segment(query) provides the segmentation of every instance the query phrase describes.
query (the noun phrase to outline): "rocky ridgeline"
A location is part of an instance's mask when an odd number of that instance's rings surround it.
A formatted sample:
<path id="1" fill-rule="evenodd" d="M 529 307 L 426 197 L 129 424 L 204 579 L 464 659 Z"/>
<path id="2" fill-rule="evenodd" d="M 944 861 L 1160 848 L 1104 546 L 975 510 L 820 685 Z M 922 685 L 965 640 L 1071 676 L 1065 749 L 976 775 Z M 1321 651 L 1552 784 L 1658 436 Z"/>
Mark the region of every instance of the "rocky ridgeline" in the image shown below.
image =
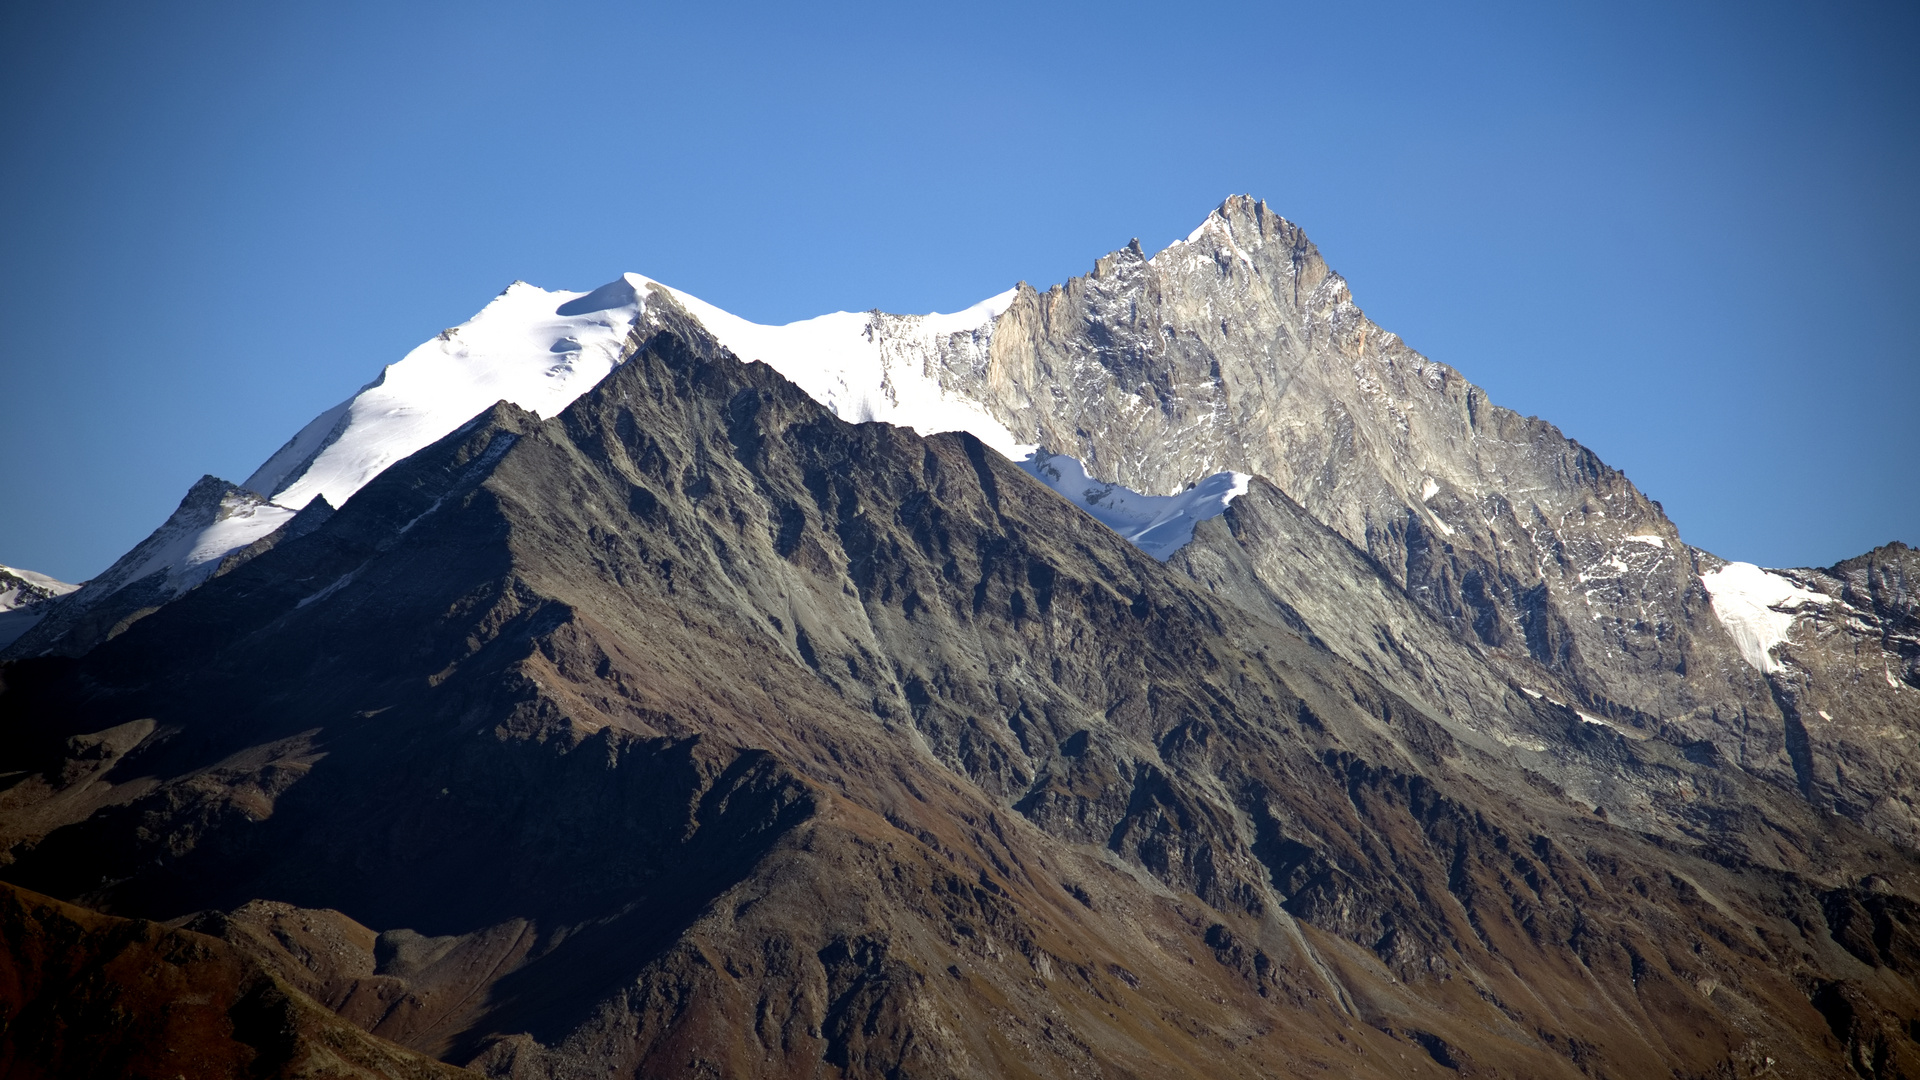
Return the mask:
<path id="1" fill-rule="evenodd" d="M 17 993 L 40 1069 L 107 1052 L 142 1061 L 190 1044 L 224 1075 L 320 1075 L 324 1042 L 370 1075 L 430 1075 L 431 1057 L 495 1076 L 1751 1076 L 1920 1076 L 1920 856 L 1911 801 L 1920 663 L 1916 553 L 1897 543 L 1826 570 L 1742 571 L 1684 545 L 1657 505 L 1549 424 L 1515 415 L 1367 321 L 1303 235 L 1256 202 L 1231 199 L 1191 237 L 1148 260 L 1136 244 L 1044 295 L 1024 287 L 969 329 L 873 312 L 862 330 L 888 380 L 925 379 L 1106 481 L 1164 493 L 1231 469 L 1256 477 L 1166 561 L 1132 546 L 973 436 L 847 422 L 766 364 L 741 362 L 673 291 L 637 278 L 566 302 L 559 314 L 626 337 L 610 374 L 547 419 L 503 401 L 374 475 L 340 506 L 281 507 L 208 477 L 157 534 L 106 574 L 121 587 L 52 601 L 48 640 L 0 678 L 0 871 L 7 954 L 89 991 L 71 1018 L 31 1012 L 57 988 Z M 206 1001 L 145 1036 L 88 1043 L 110 1015 L 174 1015 L 110 988 L 160 964 Z M 533 311 L 548 295 L 521 285 L 504 296 Z"/>
<path id="2" fill-rule="evenodd" d="M 1748 664 L 1716 616 L 1700 576 L 1723 561 L 1687 546 L 1662 510 L 1625 477 L 1550 424 L 1497 406 L 1452 368 L 1425 358 L 1367 319 L 1303 231 L 1253 199 L 1233 197 L 1189 237 L 1148 258 L 1136 244 L 1099 259 L 1092 274 L 1039 292 L 1024 285 L 991 327 L 986 350 L 975 331 L 926 356 L 946 389 L 985 404 L 1016 436 L 1083 459 L 1089 474 L 1149 492 L 1169 492 L 1229 468 L 1264 477 L 1315 520 L 1348 541 L 1418 607 L 1503 681 L 1633 737 L 1711 745 L 1717 757 L 1783 786 L 1805 785 L 1804 722 L 1795 718 L 1788 685 Z M 1882 737 L 1874 746 L 1854 745 L 1855 769 L 1827 769 L 1831 807 L 1907 844 L 1920 840 L 1920 821 L 1907 798 L 1920 741 Z M 1342 655 L 1368 666 L 1381 654 L 1380 639 L 1431 633 L 1403 613 L 1340 632 L 1354 620 L 1344 587 L 1288 588 L 1290 549 L 1265 552 L 1251 550 L 1266 585 L 1286 590 L 1297 613 Z M 1889 717 L 1920 728 L 1920 680 L 1896 646 L 1828 653 L 1800 634 L 1795 680 L 1839 687 L 1888 668 L 1896 684 L 1858 722 L 1883 729 Z M 1892 642 L 1906 632 L 1872 608 L 1859 612 L 1866 637 Z M 1550 747 L 1521 728 L 1493 731 L 1513 745 Z M 1231 593 L 1264 605 L 1260 589 Z M 1429 701 L 1450 694 L 1427 679 Z"/>
<path id="3" fill-rule="evenodd" d="M 765 365 L 737 363 L 664 304 L 626 364 L 550 421 L 503 404 L 384 473 L 309 533 L 269 547 L 78 657 L 11 664 L 0 703 L 0 816 L 9 882 L 118 915 L 173 920 L 241 951 L 282 984 L 399 1046 L 499 1077 L 704 1074 L 737 1076 L 1728 1075 L 1831 1076 L 1855 1060 L 1891 1076 L 1920 1066 L 1907 1026 L 1920 1016 L 1920 858 L 1708 755 L 1656 738 L 1634 738 L 1505 684 L 1352 545 L 1264 482 L 1168 566 L 1131 547 L 973 438 L 838 421 Z M 1682 842 L 1624 821 L 1519 763 L 1515 749 L 1464 720 L 1545 738 L 1651 800 Z M 1308 626 L 1292 564 L 1358 596 L 1346 625 Z M 1325 642 L 1394 622 L 1406 654 L 1356 666 Z"/>

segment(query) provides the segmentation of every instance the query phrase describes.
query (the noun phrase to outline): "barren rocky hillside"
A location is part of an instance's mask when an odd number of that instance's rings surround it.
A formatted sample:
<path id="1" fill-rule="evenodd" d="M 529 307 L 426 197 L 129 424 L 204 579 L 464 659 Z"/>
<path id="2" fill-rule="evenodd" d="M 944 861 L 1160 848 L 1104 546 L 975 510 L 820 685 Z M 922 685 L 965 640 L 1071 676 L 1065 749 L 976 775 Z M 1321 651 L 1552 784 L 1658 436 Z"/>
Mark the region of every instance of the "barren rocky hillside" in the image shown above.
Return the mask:
<path id="1" fill-rule="evenodd" d="M 493 1076 L 1752 1076 L 1915 1075 L 1920 855 L 1807 798 L 1779 733 L 1785 781 L 1714 738 L 1691 738 L 1661 710 L 1701 686 L 1773 700 L 1676 567 L 1694 558 L 1626 482 L 1539 425 L 1496 413 L 1354 324 L 1350 363 L 1396 363 L 1434 399 L 1407 423 L 1468 425 L 1509 448 L 1432 479 L 1458 502 L 1388 485 L 1389 447 L 1320 491 L 1263 449 L 1259 482 L 1167 565 L 1146 556 L 971 437 L 840 421 L 765 365 L 740 363 L 664 302 L 614 373 L 549 421 L 503 403 L 377 477 L 319 525 L 219 574 L 78 658 L 36 657 L 3 668 L 0 815 L 8 882 L 117 916 L 182 921 L 381 1040 Z M 1560 551 L 1625 540 L 1628 529 L 1659 536 L 1672 559 L 1622 587 L 1665 611 L 1665 631 L 1570 618 L 1560 651 L 1526 646 L 1528 620 L 1575 603 Z M 1840 571 L 1831 585 L 1883 620 L 1911 619 L 1911 597 L 1885 559 Z M 1331 288 L 1276 220 L 1242 208 L 1295 269 L 1304 298 Z M 1523 467 L 1573 479 L 1519 510 L 1487 501 Z M 1615 710 L 1593 705 L 1608 678 L 1688 666 Z M 1008 319 L 1070 302 L 1065 293 L 1017 300 L 994 337 L 1000 364 Z M 1636 634 L 1651 643 L 1602 666 L 1577 658 Z M 1525 556 L 1513 592 L 1466 581 Z M 1490 622 L 1445 613 L 1467 595 L 1485 595 Z M 1565 536 L 1510 546 L 1552 512 Z M 1442 523 L 1459 539 L 1448 560 L 1425 557 Z M 1352 515 L 1325 500 L 1358 488 Z"/>

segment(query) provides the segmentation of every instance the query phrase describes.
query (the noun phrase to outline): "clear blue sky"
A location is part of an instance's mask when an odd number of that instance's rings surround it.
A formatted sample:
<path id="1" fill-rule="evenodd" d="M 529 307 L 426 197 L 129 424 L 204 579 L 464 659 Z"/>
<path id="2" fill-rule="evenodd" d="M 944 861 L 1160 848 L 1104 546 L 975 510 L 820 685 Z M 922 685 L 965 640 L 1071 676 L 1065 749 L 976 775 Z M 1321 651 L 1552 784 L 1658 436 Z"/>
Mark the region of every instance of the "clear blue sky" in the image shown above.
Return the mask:
<path id="1" fill-rule="evenodd" d="M 0 9 L 0 561 L 76 580 L 95 574 L 159 523 L 202 472 L 240 480 L 299 427 L 443 327 L 463 321 L 512 279 L 581 290 L 633 269 L 763 322 L 841 309 L 954 310 L 1024 279 L 1044 288 L 1136 237 L 1151 251 L 1186 233 L 1228 193 L 1251 192 L 1305 227 L 1375 321 L 1485 386 L 1497 402 L 1552 420 L 1659 498 L 1693 544 L 1773 566 L 1828 563 L 1894 538 L 1920 544 L 1920 356 L 1911 327 L 1920 279 L 1920 19 L 1913 4 L 973 4 L 944 7 L 574 3 L 49 3 Z"/>

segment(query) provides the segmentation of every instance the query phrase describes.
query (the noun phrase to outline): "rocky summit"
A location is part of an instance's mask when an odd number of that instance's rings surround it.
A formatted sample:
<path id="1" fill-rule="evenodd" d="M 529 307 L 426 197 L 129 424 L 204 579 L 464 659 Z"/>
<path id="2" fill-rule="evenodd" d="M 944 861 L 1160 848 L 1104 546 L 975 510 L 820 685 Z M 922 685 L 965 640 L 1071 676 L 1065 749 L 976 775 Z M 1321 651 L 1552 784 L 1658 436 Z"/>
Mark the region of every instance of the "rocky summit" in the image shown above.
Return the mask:
<path id="1" fill-rule="evenodd" d="M 207 477 L 151 539 L 80 590 L 43 596 L 0 675 L 0 1058 L 11 1075 L 649 1077 L 1920 1077 L 1920 554 L 1897 542 L 1826 569 L 1763 570 L 1688 547 L 1656 502 L 1548 423 L 1516 415 L 1368 321 L 1301 231 L 1254 200 L 1233 198 L 1167 251 L 1120 250 L 1065 286 L 1016 289 L 957 316 L 845 315 L 759 328 L 643 277 L 572 295 L 517 286 L 300 432 L 243 487 Z M 391 405 L 465 379 L 429 409 Z"/>

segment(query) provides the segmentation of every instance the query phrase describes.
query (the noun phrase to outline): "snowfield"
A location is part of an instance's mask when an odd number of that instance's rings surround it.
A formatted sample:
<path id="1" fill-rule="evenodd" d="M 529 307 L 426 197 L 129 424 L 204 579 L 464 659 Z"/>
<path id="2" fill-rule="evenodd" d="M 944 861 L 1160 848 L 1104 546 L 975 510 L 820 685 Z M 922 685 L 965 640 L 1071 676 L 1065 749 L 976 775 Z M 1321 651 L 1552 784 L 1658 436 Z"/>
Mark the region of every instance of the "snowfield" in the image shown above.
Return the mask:
<path id="1" fill-rule="evenodd" d="M 1734 639 L 1744 659 L 1762 673 L 1772 673 L 1780 668 L 1771 651 L 1785 640 L 1792 623 L 1807 606 L 1833 604 L 1833 597 L 1804 589 L 1790 579 L 1750 563 L 1733 562 L 1700 577 L 1708 592 L 1715 615 Z"/>
<path id="2" fill-rule="evenodd" d="M 1195 524 L 1224 513 L 1232 499 L 1246 492 L 1252 476 L 1236 472 L 1222 472 L 1208 477 L 1182 493 L 1166 496 L 1145 495 L 1124 487 L 1091 479 L 1076 458 L 1037 451 L 1019 462 L 1022 468 L 1157 560 L 1164 561 L 1192 540 Z"/>

